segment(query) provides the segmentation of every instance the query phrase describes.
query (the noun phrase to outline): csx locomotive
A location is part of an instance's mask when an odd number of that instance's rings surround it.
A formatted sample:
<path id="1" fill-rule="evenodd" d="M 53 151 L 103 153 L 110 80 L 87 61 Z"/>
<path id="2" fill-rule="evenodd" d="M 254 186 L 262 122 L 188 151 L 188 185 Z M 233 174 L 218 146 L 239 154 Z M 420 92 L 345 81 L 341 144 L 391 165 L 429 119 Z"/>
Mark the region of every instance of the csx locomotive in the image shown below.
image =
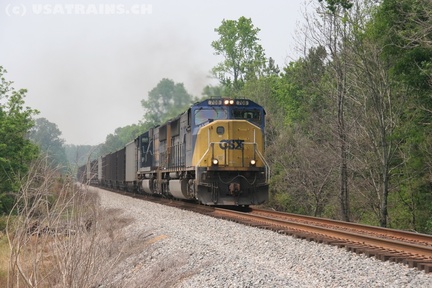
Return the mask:
<path id="1" fill-rule="evenodd" d="M 264 157 L 264 149 L 265 109 L 251 100 L 243 99 L 211 98 L 194 104 L 185 112 L 161 125 L 150 129 L 119 150 L 88 163 L 77 170 L 79 179 L 88 183 L 121 190 L 160 195 L 179 199 L 194 200 L 207 205 L 235 205 L 244 206 L 260 204 L 268 200 L 269 167 Z"/>

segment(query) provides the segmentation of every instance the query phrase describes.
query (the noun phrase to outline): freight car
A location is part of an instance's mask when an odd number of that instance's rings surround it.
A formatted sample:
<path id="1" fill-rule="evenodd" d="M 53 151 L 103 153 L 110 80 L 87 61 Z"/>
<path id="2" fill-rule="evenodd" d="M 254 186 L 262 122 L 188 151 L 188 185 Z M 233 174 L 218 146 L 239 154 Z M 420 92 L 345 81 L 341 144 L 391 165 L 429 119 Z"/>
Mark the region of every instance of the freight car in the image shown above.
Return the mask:
<path id="1" fill-rule="evenodd" d="M 89 161 L 84 165 L 78 168 L 78 181 L 82 183 L 88 183 L 91 185 L 97 185 L 99 184 L 98 175 L 98 160 L 92 160 L 94 161 Z"/>
<path id="2" fill-rule="evenodd" d="M 120 150 L 101 157 L 97 161 L 97 176 L 93 176 L 99 185 L 116 189 L 134 191 L 141 193 L 155 194 L 179 199 L 194 200 L 207 205 L 239 205 L 244 206 L 260 204 L 268 200 L 269 167 L 264 157 L 265 110 L 255 102 L 245 99 L 211 98 L 194 104 L 187 111 L 159 126 L 150 129 L 139 136 Z M 80 176 L 92 167 L 87 166 L 79 168 Z"/>

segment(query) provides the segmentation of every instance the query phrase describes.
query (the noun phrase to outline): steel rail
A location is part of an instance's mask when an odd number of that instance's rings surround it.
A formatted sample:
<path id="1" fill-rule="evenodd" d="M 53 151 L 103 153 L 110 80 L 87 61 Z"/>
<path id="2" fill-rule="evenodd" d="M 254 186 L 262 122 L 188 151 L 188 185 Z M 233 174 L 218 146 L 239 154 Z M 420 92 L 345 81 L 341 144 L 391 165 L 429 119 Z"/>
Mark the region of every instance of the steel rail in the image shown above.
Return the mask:
<path id="1" fill-rule="evenodd" d="M 308 224 L 269 217 L 237 211 L 228 210 L 220 208 L 216 208 L 215 211 L 219 216 L 227 216 L 231 217 L 242 218 L 245 220 L 252 220 L 259 223 L 275 225 L 280 227 L 294 229 L 317 234 L 327 237 L 344 241 L 352 242 L 363 245 L 382 248 L 401 253 L 408 253 L 424 258 L 432 260 L 432 247 L 419 245 L 411 243 L 376 237 L 364 234 L 355 233 L 347 231 L 330 229 L 325 227 Z"/>
<path id="2" fill-rule="evenodd" d="M 299 221 L 308 221 L 323 225 L 331 225 L 335 227 L 340 230 L 344 228 L 354 230 L 352 229 L 368 232 L 378 233 L 383 235 L 387 237 L 390 236 L 399 238 L 403 238 L 409 240 L 417 242 L 421 242 L 432 247 L 432 235 L 425 234 L 387 228 L 373 226 L 355 223 L 315 217 L 275 211 L 267 210 L 263 209 L 251 208 L 250 213 L 258 213 L 266 214 L 275 215 L 279 217 L 295 219 Z"/>

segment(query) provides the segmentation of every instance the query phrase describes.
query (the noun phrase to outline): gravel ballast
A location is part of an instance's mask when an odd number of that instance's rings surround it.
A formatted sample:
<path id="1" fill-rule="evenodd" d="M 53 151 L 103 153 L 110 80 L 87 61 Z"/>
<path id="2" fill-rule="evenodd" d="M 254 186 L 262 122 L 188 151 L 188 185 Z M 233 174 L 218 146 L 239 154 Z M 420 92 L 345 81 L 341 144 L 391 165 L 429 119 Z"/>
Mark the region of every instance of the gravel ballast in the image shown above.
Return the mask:
<path id="1" fill-rule="evenodd" d="M 132 220 L 119 231 L 123 236 L 122 250 L 129 251 L 126 257 L 119 257 L 119 262 L 111 269 L 110 276 L 104 279 L 99 287 L 432 287 L 432 275 L 397 263 L 385 262 L 348 252 L 340 248 L 293 238 L 273 232 L 213 218 L 186 211 L 136 199 L 99 189 L 91 188 L 99 193 L 102 208 L 118 213 L 116 217 Z"/>

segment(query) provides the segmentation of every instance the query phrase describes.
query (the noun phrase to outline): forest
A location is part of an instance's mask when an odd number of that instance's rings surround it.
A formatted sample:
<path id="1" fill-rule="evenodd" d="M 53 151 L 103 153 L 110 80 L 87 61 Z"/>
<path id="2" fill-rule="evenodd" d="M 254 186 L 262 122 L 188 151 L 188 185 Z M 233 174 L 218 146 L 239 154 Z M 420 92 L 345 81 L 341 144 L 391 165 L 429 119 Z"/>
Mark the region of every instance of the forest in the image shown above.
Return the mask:
<path id="1" fill-rule="evenodd" d="M 220 26 L 215 28 L 218 39 L 209 44 L 216 55 L 225 59 L 212 69 L 212 76 L 219 80 L 219 85 L 205 87 L 199 97 L 189 94 L 183 84 L 165 78 L 139 103 L 143 108 L 143 117 L 141 122 L 118 128 L 99 146 L 65 145 L 57 125 L 43 118 L 37 118 L 38 111 L 24 106 L 25 89 L 15 90 L 6 78 L 6 69 L 0 68 L 0 168 L 0 213 L 9 213 L 30 162 L 41 154 L 47 155 L 52 167 L 61 167 L 65 175 L 89 159 L 117 150 L 151 126 L 162 123 L 184 111 L 190 104 L 203 98 L 218 96 L 250 98 L 266 108 L 266 157 L 271 166 L 270 202 L 265 205 L 270 209 L 432 234 L 432 4 L 431 0 L 315 0 L 313 9 L 304 15 L 305 21 L 295 40 L 303 55 L 280 68 L 260 44 L 259 27 L 254 26 L 252 19 L 244 17 L 233 20 L 222 20 Z"/>

